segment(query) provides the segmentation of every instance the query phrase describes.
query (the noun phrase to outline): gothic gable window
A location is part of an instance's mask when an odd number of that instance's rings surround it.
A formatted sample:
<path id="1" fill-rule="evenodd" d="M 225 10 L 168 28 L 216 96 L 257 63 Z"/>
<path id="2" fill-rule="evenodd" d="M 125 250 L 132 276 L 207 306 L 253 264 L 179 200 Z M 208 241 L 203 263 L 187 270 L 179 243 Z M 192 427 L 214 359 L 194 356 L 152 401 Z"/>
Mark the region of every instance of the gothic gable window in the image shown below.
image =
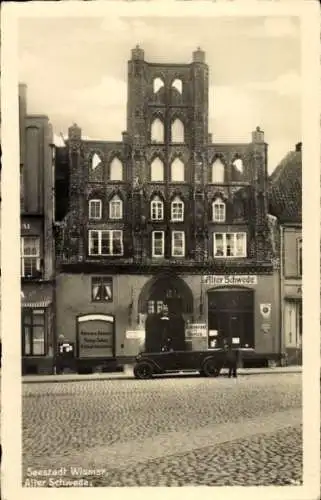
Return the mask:
<path id="1" fill-rule="evenodd" d="M 164 180 L 164 165 L 160 158 L 156 157 L 151 164 L 151 181 L 154 182 L 163 182 Z"/>
<path id="2" fill-rule="evenodd" d="M 241 158 L 236 158 L 233 162 L 234 167 L 236 168 L 239 173 L 243 173 L 243 162 Z"/>
<path id="3" fill-rule="evenodd" d="M 218 183 L 224 183 L 225 169 L 224 165 L 220 159 L 218 157 L 213 163 L 211 167 L 211 182 L 215 184 Z"/>
<path id="4" fill-rule="evenodd" d="M 112 161 L 110 165 L 110 180 L 113 181 L 122 181 L 123 179 L 123 165 L 119 158 L 115 157 Z"/>
<path id="5" fill-rule="evenodd" d="M 171 127 L 171 142 L 174 143 L 183 143 L 185 142 L 184 135 L 184 125 L 180 119 L 177 118 L 172 122 Z"/>
<path id="6" fill-rule="evenodd" d="M 222 199 L 221 198 L 217 198 L 212 204 L 212 220 L 216 222 L 225 222 L 226 216 L 226 206 Z"/>
<path id="7" fill-rule="evenodd" d="M 171 205 L 171 221 L 175 222 L 178 221 L 184 221 L 184 203 L 179 196 L 177 196 L 172 200 Z"/>
<path id="8" fill-rule="evenodd" d="M 162 79 L 159 77 L 158 77 L 153 80 L 153 92 L 156 94 L 163 86 L 164 88 L 164 83 Z"/>
<path id="9" fill-rule="evenodd" d="M 99 166 L 102 164 L 102 160 L 100 156 L 96 153 L 94 153 L 91 159 L 91 168 L 93 171 Z"/>
<path id="10" fill-rule="evenodd" d="M 164 125 L 162 121 L 158 118 L 157 118 L 155 119 L 154 119 L 151 125 L 151 142 L 158 143 L 164 143 Z"/>
<path id="11" fill-rule="evenodd" d="M 172 87 L 176 89 L 181 95 L 183 90 L 183 85 L 182 80 L 181 80 L 177 78 L 172 82 Z"/>
<path id="12" fill-rule="evenodd" d="M 181 158 L 177 158 L 172 162 L 171 167 L 171 181 L 174 182 L 184 182 L 185 180 L 185 168 L 184 163 L 179 159 Z"/>
<path id="13" fill-rule="evenodd" d="M 112 302 L 113 298 L 113 282 L 111 277 L 93 277 L 92 280 L 91 293 L 92 291 L 92 302 Z"/>
<path id="14" fill-rule="evenodd" d="M 163 220 L 164 216 L 164 206 L 163 202 L 159 196 L 154 196 L 151 202 L 151 220 Z"/>
<path id="15" fill-rule="evenodd" d="M 91 199 L 93 200 L 89 200 L 89 219 L 94 220 L 100 220 L 102 217 L 102 201 L 98 199 Z"/>
<path id="16" fill-rule="evenodd" d="M 246 233 L 213 233 L 214 258 L 233 258 L 245 257 L 247 256 L 246 241 Z"/>
<path id="17" fill-rule="evenodd" d="M 122 219 L 123 217 L 123 204 L 122 200 L 118 195 L 114 195 L 110 201 L 109 204 L 109 218 L 112 219 Z"/>

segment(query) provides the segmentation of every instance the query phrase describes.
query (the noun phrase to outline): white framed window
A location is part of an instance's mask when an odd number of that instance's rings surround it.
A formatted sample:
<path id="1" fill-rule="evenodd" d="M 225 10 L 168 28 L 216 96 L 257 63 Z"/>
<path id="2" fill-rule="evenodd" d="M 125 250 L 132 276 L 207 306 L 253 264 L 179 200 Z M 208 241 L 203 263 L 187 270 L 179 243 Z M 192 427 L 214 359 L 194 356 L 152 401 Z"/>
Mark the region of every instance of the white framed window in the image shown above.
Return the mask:
<path id="1" fill-rule="evenodd" d="M 164 165 L 162 161 L 159 157 L 157 157 L 152 161 L 151 166 L 151 181 L 154 182 L 163 182 L 164 180 Z"/>
<path id="2" fill-rule="evenodd" d="M 32 277 L 39 276 L 40 270 L 40 237 L 27 236 L 21 238 L 21 273 L 22 277 Z"/>
<path id="3" fill-rule="evenodd" d="M 181 95 L 183 90 L 183 85 L 182 80 L 181 80 L 177 78 L 172 82 L 172 87 L 176 89 Z"/>
<path id="4" fill-rule="evenodd" d="M 98 199 L 91 199 L 93 200 L 89 200 L 89 219 L 91 219 L 98 220 L 102 218 L 102 201 Z"/>
<path id="5" fill-rule="evenodd" d="M 155 119 L 154 119 L 151 125 L 151 142 L 162 143 L 164 143 L 164 125 L 162 121 L 158 118 L 157 118 Z"/>
<path id="6" fill-rule="evenodd" d="M 219 198 L 212 203 L 212 220 L 218 222 L 224 222 L 226 218 L 226 206 L 224 202 Z"/>
<path id="7" fill-rule="evenodd" d="M 88 240 L 89 250 L 89 255 L 94 256 L 117 256 L 123 255 L 123 231 L 119 230 L 89 230 Z"/>
<path id="8" fill-rule="evenodd" d="M 177 118 L 172 122 L 171 127 L 171 142 L 174 143 L 183 143 L 185 142 L 184 131 L 184 125 L 182 121 Z"/>
<path id="9" fill-rule="evenodd" d="M 246 257 L 247 253 L 246 242 L 246 233 L 214 233 L 213 235 L 214 257 L 218 258 L 221 257 Z"/>
<path id="10" fill-rule="evenodd" d="M 156 77 L 153 81 L 153 92 L 156 93 L 163 87 L 164 87 L 164 82 L 160 77 Z"/>
<path id="11" fill-rule="evenodd" d="M 164 231 L 153 231 L 152 234 L 152 257 L 164 257 L 165 239 Z"/>
<path id="12" fill-rule="evenodd" d="M 122 181 L 123 179 L 123 165 L 119 158 L 115 157 L 112 161 L 110 165 L 110 180 L 113 181 Z"/>
<path id="13" fill-rule="evenodd" d="M 171 220 L 174 221 L 184 221 L 184 203 L 181 199 L 181 198 L 177 196 L 172 200 L 171 205 Z"/>
<path id="14" fill-rule="evenodd" d="M 224 165 L 220 159 L 218 157 L 213 163 L 211 167 L 212 172 L 211 173 L 211 182 L 215 184 L 218 183 L 224 183 L 225 169 Z"/>
<path id="15" fill-rule="evenodd" d="M 179 158 L 175 158 L 175 159 L 171 164 L 171 181 L 174 182 L 184 182 L 185 178 L 185 166 L 181 159 Z"/>
<path id="16" fill-rule="evenodd" d="M 151 219 L 154 220 L 163 220 L 164 216 L 164 206 L 163 202 L 159 196 L 156 196 L 152 199 L 151 204 Z"/>
<path id="17" fill-rule="evenodd" d="M 185 255 L 185 233 L 182 231 L 172 231 L 172 256 L 175 257 L 184 257 Z"/>
<path id="18" fill-rule="evenodd" d="M 114 195 L 110 201 L 109 204 L 109 218 L 111 219 L 118 220 L 123 218 L 123 202 L 119 196 L 118 195 Z"/>
<path id="19" fill-rule="evenodd" d="M 298 276 L 302 276 L 303 267 L 302 258 L 302 240 L 301 238 L 297 240 L 297 262 Z"/>

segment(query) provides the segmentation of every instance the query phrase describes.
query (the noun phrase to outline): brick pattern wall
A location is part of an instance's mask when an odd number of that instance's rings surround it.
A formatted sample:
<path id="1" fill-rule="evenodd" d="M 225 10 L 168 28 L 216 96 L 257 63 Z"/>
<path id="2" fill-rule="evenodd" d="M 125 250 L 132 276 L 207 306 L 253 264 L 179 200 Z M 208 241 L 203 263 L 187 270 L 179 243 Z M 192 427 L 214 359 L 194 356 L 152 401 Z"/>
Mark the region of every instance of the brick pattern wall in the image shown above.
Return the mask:
<path id="1" fill-rule="evenodd" d="M 267 205 L 266 184 L 267 180 L 266 161 L 267 149 L 262 132 L 258 129 L 253 133 L 251 142 L 247 144 L 213 144 L 208 133 L 208 101 L 209 73 L 202 50 L 195 51 L 192 64 L 180 65 L 149 64 L 145 61 L 143 51 L 136 47 L 128 64 L 127 132 L 123 132 L 123 139 L 120 143 L 82 141 L 80 128 L 76 125 L 70 128 L 68 141 L 70 174 L 69 199 L 69 212 L 65 226 L 62 246 L 66 248 L 65 254 L 76 263 L 87 259 L 87 214 L 88 198 L 98 193 L 107 203 L 111 192 L 119 192 L 124 202 L 125 211 L 124 230 L 126 234 L 126 246 L 124 258 L 133 258 L 137 264 L 142 264 L 151 257 L 150 250 L 151 231 L 156 225 L 150 221 L 150 201 L 153 194 L 158 193 L 165 201 L 165 220 L 157 226 L 168 234 L 173 227 L 170 221 L 170 201 L 176 193 L 183 197 L 185 204 L 185 220 L 182 226 L 188 237 L 186 261 L 208 262 L 211 246 L 209 230 L 213 197 L 219 194 L 226 200 L 229 229 L 237 231 L 240 224 L 246 225 L 248 236 L 248 259 L 260 262 L 271 259 L 272 254 L 267 217 Z M 165 121 L 165 144 L 152 144 L 150 137 L 150 123 L 155 116 Z M 185 144 L 171 144 L 169 140 L 171 121 L 178 116 L 185 125 Z M 211 165 L 216 156 L 220 157 L 226 168 L 226 176 L 224 185 L 211 185 Z M 176 156 L 185 163 L 185 183 L 172 183 L 170 177 L 170 164 Z M 114 156 L 118 157 L 124 164 L 124 179 L 120 182 L 109 182 L 109 164 Z M 152 183 L 150 179 L 150 164 L 157 155 L 164 163 L 164 183 Z M 90 167 L 92 157 L 95 152 L 103 161 L 93 172 Z M 236 172 L 233 162 L 237 156 L 243 160 L 243 173 Z M 163 87 L 155 94 L 152 89 L 155 77 L 163 80 Z M 176 77 L 183 82 L 183 90 L 181 94 L 171 86 Z M 169 246 L 164 257 L 169 258 Z M 226 263 L 230 268 L 238 266 Z"/>

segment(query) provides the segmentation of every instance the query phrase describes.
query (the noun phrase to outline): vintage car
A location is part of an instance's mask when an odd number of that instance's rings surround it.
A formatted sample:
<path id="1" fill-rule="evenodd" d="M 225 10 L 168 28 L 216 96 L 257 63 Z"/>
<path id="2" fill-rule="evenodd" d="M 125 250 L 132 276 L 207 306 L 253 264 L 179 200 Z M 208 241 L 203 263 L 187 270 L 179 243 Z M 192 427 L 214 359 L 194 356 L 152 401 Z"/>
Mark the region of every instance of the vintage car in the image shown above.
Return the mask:
<path id="1" fill-rule="evenodd" d="M 189 371 L 198 371 L 202 376 L 211 377 L 217 377 L 219 374 L 224 364 L 225 356 L 223 349 L 212 349 L 201 351 L 169 351 L 150 353 L 143 352 L 137 355 L 136 359 L 136 363 L 134 367 L 134 376 L 138 379 L 148 379 L 160 374 Z"/>

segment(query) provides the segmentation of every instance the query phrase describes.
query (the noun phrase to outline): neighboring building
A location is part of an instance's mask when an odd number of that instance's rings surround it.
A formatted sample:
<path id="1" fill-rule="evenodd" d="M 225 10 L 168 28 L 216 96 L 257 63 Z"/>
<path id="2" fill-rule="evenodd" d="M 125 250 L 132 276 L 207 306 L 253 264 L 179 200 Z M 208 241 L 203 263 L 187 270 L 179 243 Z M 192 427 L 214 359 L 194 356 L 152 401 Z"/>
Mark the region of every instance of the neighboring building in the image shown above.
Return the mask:
<path id="1" fill-rule="evenodd" d="M 54 364 L 54 352 L 55 348 L 54 329 L 54 250 L 53 227 L 53 188 L 54 178 L 52 136 L 52 130 L 47 116 L 41 115 L 29 115 L 27 111 L 27 86 L 20 83 L 19 89 L 20 149 L 21 214 L 21 281 L 22 297 L 21 301 L 22 313 L 22 373 L 41 372 L 51 372 Z"/>
<path id="2" fill-rule="evenodd" d="M 214 345 L 216 331 L 228 338 L 238 338 L 242 347 L 254 348 L 261 362 L 281 355 L 279 314 L 279 274 L 268 214 L 267 144 L 259 127 L 252 133 L 252 141 L 247 144 L 215 144 L 208 132 L 208 107 L 209 71 L 203 50 L 195 50 L 191 64 L 158 64 L 145 62 L 142 48 L 136 47 L 128 64 L 127 130 L 119 142 L 83 140 L 81 129 L 76 125 L 70 127 L 66 147 L 57 152 L 59 177 L 56 181 L 57 205 L 68 202 L 57 238 L 57 252 L 59 272 L 57 276 L 57 333 L 63 333 L 76 347 L 77 357 L 95 361 L 101 356 L 125 360 L 137 354 L 143 340 L 146 317 L 161 310 L 162 304 L 167 304 L 171 313 L 182 314 L 187 325 L 186 338 L 187 348 L 196 349 Z M 154 347 L 158 347 L 159 332 L 154 331 Z M 99 349 L 98 331 L 102 342 Z M 64 184 L 68 184 L 68 198 Z"/>
<path id="3" fill-rule="evenodd" d="M 272 174 L 270 178 L 270 212 L 277 217 L 280 229 L 281 265 L 280 282 L 281 290 L 280 295 L 281 301 L 280 305 L 282 321 L 282 342 L 287 355 L 289 364 L 301 363 L 302 359 L 302 158 L 302 143 L 298 143 L 294 151 L 289 152 Z"/>

